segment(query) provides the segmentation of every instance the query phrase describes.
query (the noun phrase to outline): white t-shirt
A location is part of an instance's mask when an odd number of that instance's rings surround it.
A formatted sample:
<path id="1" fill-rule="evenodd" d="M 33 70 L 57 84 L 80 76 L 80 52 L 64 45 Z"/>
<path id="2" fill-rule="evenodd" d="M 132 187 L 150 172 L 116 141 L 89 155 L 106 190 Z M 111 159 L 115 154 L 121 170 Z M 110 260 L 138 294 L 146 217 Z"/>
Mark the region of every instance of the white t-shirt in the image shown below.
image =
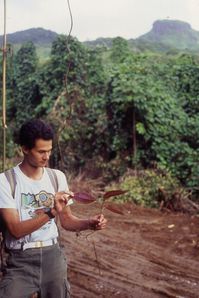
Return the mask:
<path id="1" fill-rule="evenodd" d="M 13 199 L 11 191 L 10 185 L 4 173 L 0 173 L 0 208 L 11 208 L 18 209 L 19 215 L 21 221 L 33 218 L 38 215 L 34 211 L 37 211 L 45 207 L 52 207 L 54 203 L 54 197 L 55 191 L 48 174 L 44 167 L 44 172 L 40 180 L 34 180 L 28 177 L 23 173 L 18 164 L 14 169 L 16 177 L 15 199 Z M 58 236 L 58 232 L 56 224 L 53 218 L 44 225 L 39 229 L 32 233 L 22 238 L 18 239 L 12 237 L 7 231 L 6 238 L 6 247 L 10 249 L 17 248 L 18 244 L 37 241 L 44 241 L 56 238 Z M 55 170 L 57 175 L 58 181 L 58 191 L 68 191 L 68 186 L 67 181 L 64 173 L 58 170 Z M 71 199 L 68 204 L 72 203 Z"/>

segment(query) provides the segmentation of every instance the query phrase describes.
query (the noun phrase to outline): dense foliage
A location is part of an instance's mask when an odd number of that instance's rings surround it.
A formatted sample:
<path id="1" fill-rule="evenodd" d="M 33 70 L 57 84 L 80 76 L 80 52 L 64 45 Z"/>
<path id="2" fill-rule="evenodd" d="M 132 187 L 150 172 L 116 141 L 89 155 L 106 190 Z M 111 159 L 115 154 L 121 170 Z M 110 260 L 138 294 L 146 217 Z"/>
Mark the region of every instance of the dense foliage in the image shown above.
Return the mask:
<path id="1" fill-rule="evenodd" d="M 132 201 L 137 204 L 149 207 L 159 207 L 163 200 L 170 200 L 175 192 L 179 192 L 179 188 L 180 186 L 178 181 L 168 172 L 160 170 L 156 170 L 148 169 L 149 170 L 139 171 L 139 174 L 135 173 L 126 173 L 120 180 L 116 186 L 114 182 L 111 186 L 114 190 L 116 187 L 127 191 L 126 193 L 119 196 L 113 199 L 117 202 L 119 201 L 126 202 Z"/>
<path id="2" fill-rule="evenodd" d="M 89 175 L 102 175 L 109 181 L 124 174 L 128 168 L 139 170 L 153 168 L 157 168 L 169 171 L 180 183 L 194 191 L 198 191 L 199 163 L 199 63 L 198 57 L 190 54 L 160 54 L 149 52 L 132 52 L 125 40 L 119 37 L 115 38 L 110 49 L 100 48 L 89 49 L 73 37 L 60 36 L 53 42 L 50 58 L 43 63 L 39 63 L 33 43 L 24 44 L 12 58 L 8 58 L 7 92 L 8 96 L 7 103 L 9 149 L 12 144 L 10 135 L 23 121 L 31 117 L 41 117 L 50 121 L 57 131 L 57 143 L 52 160 L 53 166 L 60 167 L 64 170 L 77 172 L 83 169 L 87 171 Z M 10 158 L 15 150 L 8 151 Z"/>

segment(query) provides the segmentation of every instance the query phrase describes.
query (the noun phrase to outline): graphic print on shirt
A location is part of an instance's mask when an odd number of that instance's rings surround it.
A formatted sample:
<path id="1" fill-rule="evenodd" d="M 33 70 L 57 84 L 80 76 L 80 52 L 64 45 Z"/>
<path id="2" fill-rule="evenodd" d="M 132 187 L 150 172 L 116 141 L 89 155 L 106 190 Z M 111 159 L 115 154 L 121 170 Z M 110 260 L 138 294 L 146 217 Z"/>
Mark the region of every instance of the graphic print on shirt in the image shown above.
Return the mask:
<path id="1" fill-rule="evenodd" d="M 44 208 L 49 207 L 49 208 L 53 207 L 54 203 L 54 197 L 52 193 L 48 193 L 45 191 L 41 191 L 37 194 L 23 193 L 21 195 L 21 206 L 24 211 L 28 211 L 29 216 L 32 217 L 36 216 L 37 215 L 39 210 L 42 210 L 42 206 Z"/>

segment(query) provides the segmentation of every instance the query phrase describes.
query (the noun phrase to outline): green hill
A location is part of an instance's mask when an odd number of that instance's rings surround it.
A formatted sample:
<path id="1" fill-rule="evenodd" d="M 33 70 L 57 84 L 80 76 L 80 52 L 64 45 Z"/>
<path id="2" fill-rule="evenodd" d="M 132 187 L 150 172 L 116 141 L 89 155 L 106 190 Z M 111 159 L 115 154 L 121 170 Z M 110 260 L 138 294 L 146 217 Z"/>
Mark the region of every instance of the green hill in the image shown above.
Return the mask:
<path id="1" fill-rule="evenodd" d="M 130 46 L 133 50 L 138 51 L 149 50 L 159 52 L 164 52 L 173 50 L 192 51 L 199 51 L 199 32 L 191 28 L 190 24 L 182 21 L 174 20 L 166 20 L 158 20 L 154 22 L 151 31 L 135 39 L 129 39 L 128 41 Z M 86 46 L 93 47 L 100 46 L 110 48 L 112 44 L 112 38 L 99 38 L 93 41 L 88 41 L 84 42 Z"/>
<path id="2" fill-rule="evenodd" d="M 136 44 L 142 43 L 146 43 L 155 45 L 161 45 L 161 47 L 171 48 L 175 49 L 184 50 L 186 49 L 191 50 L 195 50 L 199 49 L 199 32 L 191 28 L 189 24 L 185 22 L 174 20 L 159 20 L 154 22 L 152 30 L 136 39 Z"/>
<path id="3" fill-rule="evenodd" d="M 22 31 L 19 31 L 14 33 L 8 34 L 7 35 L 7 43 L 13 45 L 15 51 L 16 50 L 17 51 L 21 46 L 23 44 L 29 41 L 31 41 L 35 44 L 37 51 L 37 53 L 41 61 L 45 61 L 49 57 L 51 49 L 52 42 L 56 39 L 58 35 L 57 33 L 50 30 L 46 30 L 42 28 L 33 28 Z M 3 42 L 3 36 L 0 36 L 0 42 L 2 48 Z"/>
<path id="4" fill-rule="evenodd" d="M 14 32 L 16 33 L 7 34 L 7 42 L 13 44 L 22 44 L 26 42 L 31 41 L 36 45 L 45 46 L 50 44 L 57 38 L 58 34 L 52 31 L 43 29 L 44 28 L 32 28 L 22 31 Z M 0 36 L 0 43 L 2 46 L 3 40 L 3 36 Z"/>
<path id="5" fill-rule="evenodd" d="M 193 30 L 188 23 L 182 21 L 174 20 L 166 20 L 158 20 L 154 22 L 151 30 L 147 33 L 135 39 L 129 39 L 128 41 L 131 48 L 136 51 L 151 50 L 149 51 L 163 52 L 175 50 L 180 51 L 199 51 L 199 31 Z M 52 42 L 57 38 L 58 34 L 50 30 L 46 30 L 42 28 L 33 28 L 22 31 L 16 32 L 11 34 L 7 34 L 7 42 L 13 45 L 16 50 L 24 43 L 28 41 L 32 41 L 35 45 L 37 49 L 38 54 L 41 60 L 47 59 L 50 53 Z M 95 40 L 82 42 L 86 47 L 98 47 L 111 48 L 113 38 L 98 38 Z M 3 43 L 3 36 L 0 36 L 0 42 L 1 48 Z"/>

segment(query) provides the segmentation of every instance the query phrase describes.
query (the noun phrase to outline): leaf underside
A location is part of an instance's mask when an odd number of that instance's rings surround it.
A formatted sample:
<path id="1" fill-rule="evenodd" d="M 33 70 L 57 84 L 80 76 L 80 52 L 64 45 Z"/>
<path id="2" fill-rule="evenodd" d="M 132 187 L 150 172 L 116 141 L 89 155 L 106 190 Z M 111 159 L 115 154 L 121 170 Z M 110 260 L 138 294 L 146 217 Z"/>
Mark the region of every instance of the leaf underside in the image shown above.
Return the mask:
<path id="1" fill-rule="evenodd" d="M 103 197 L 105 200 L 113 196 L 117 196 L 123 194 L 127 192 L 126 190 L 111 190 L 113 191 L 109 191 L 104 194 Z"/>
<path id="2" fill-rule="evenodd" d="M 79 192 L 75 193 L 74 192 L 74 196 L 73 199 L 78 202 L 85 204 L 88 204 L 94 202 L 96 199 L 91 195 L 87 193 Z"/>
<path id="3" fill-rule="evenodd" d="M 108 209 L 108 210 L 121 215 L 125 215 L 124 214 L 120 207 L 115 204 L 107 204 L 103 207 L 107 209 Z"/>

